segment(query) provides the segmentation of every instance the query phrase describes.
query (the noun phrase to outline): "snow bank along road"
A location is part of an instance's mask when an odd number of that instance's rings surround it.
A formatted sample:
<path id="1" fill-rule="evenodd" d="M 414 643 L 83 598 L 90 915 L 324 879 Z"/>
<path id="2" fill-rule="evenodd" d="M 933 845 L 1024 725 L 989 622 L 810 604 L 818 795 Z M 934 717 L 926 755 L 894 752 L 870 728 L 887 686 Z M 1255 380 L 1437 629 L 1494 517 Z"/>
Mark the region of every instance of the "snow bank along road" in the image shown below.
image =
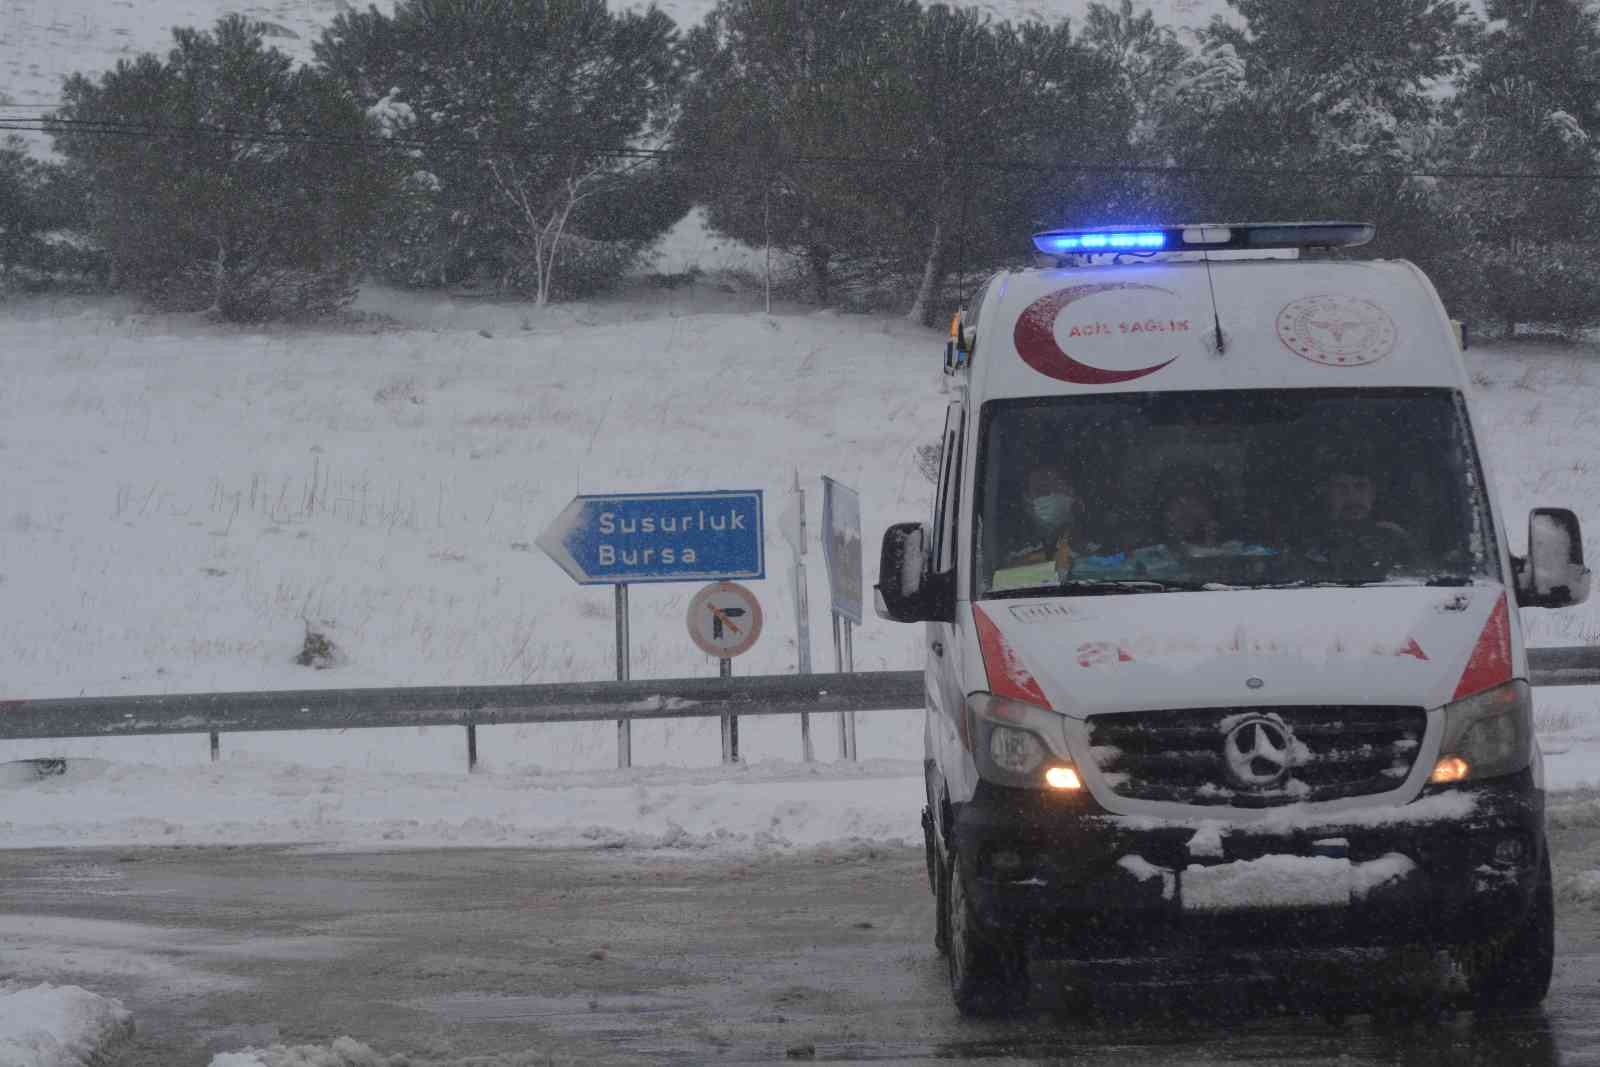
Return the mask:
<path id="1" fill-rule="evenodd" d="M 318 1065 L 770 1062 L 810 1050 L 817 1060 L 921 1062 L 965 1059 L 1232 1062 L 1600 1063 L 1600 874 L 1600 797 L 1566 800 L 1552 821 L 1559 877 L 1557 986 L 1542 1014 L 1506 1020 L 1450 1015 L 1431 1025 L 1403 1025 L 1359 1017 L 1340 1024 L 1277 1010 L 1281 997 L 1243 979 L 1175 992 L 1140 984 L 1098 997 L 1085 1013 L 1067 990 L 1067 974 L 1041 968 L 1040 1008 L 1023 1019 L 980 1023 L 959 1021 L 948 1001 L 940 960 L 931 948 L 932 910 L 918 850 L 903 848 L 820 849 L 709 858 L 674 849 L 408 851 L 356 854 L 270 848 L 9 851 L 0 853 L 0 980 L 79 984 L 130 1009 L 138 1033 L 117 1046 L 110 1062 L 128 1065 Z"/>

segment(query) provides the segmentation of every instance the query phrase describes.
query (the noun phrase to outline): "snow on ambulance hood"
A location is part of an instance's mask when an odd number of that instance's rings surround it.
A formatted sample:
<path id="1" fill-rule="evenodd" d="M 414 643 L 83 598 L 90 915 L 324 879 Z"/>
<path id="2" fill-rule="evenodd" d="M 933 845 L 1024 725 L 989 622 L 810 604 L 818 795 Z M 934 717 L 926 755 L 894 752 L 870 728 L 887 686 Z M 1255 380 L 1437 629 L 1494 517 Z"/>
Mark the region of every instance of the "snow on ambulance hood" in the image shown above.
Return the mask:
<path id="1" fill-rule="evenodd" d="M 1009 655 L 987 656 L 992 690 L 1009 688 L 993 675 L 1009 662 L 1013 683 L 1042 694 L 1056 710 L 1075 718 L 1106 711 L 1196 707 L 1350 703 L 1434 707 L 1509 679 L 1514 662 L 1504 588 L 1489 583 L 1469 588 L 1385 587 L 1290 590 L 1250 590 L 987 601 L 973 607 L 993 622 Z"/>

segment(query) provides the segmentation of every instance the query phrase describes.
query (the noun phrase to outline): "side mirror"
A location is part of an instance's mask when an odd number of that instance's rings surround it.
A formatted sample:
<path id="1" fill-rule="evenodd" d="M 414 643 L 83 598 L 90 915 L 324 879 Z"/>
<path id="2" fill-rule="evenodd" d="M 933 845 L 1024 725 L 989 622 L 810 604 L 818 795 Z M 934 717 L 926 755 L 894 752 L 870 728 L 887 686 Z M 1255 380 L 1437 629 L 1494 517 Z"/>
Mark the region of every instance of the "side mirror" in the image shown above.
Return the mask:
<path id="1" fill-rule="evenodd" d="M 970 364 L 975 345 L 974 329 L 966 323 L 966 313 L 963 309 L 957 311 L 952 319 L 949 339 L 945 347 L 944 374 L 952 375 Z"/>
<path id="2" fill-rule="evenodd" d="M 1591 573 L 1584 563 L 1580 524 L 1572 510 L 1559 508 L 1537 508 L 1530 513 L 1528 554 L 1517 570 L 1517 599 L 1520 606 L 1556 608 L 1580 604 L 1586 600 L 1590 591 Z"/>
<path id="3" fill-rule="evenodd" d="M 903 523 L 892 526 L 885 532 L 880 559 L 879 580 L 875 587 L 875 611 L 882 618 L 897 622 L 948 621 L 954 617 L 954 574 L 936 575 L 931 573 L 931 540 L 925 527 L 918 523 Z"/>

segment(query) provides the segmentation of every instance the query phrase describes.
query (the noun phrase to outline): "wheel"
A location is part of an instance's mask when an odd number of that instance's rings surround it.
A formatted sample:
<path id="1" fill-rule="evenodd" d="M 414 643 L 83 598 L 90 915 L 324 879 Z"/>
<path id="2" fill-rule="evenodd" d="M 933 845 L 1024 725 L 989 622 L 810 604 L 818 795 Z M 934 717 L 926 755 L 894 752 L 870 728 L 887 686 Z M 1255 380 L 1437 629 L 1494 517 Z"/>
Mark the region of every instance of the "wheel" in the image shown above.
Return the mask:
<path id="1" fill-rule="evenodd" d="M 925 808 L 923 814 L 923 825 L 925 836 L 925 856 L 931 891 L 935 897 L 935 928 L 934 945 L 939 955 L 946 955 L 948 948 L 948 921 L 946 896 L 948 892 L 947 867 L 943 864 L 937 844 L 937 830 L 934 822 L 931 808 Z"/>
<path id="2" fill-rule="evenodd" d="M 1019 942 L 998 940 L 980 928 L 961 873 L 957 855 L 953 851 L 944 872 L 943 909 L 951 990 L 958 1012 L 968 1016 L 989 1016 L 1015 1013 L 1026 1007 L 1029 991 L 1025 952 Z"/>
<path id="3" fill-rule="evenodd" d="M 949 904 L 950 886 L 950 866 L 938 862 L 937 851 L 933 857 L 936 865 L 935 882 L 936 914 L 935 947 L 940 956 L 948 955 L 950 940 Z"/>
<path id="4" fill-rule="evenodd" d="M 1531 909 L 1521 925 L 1502 941 L 1480 947 L 1468 969 L 1468 988 L 1475 1010 L 1502 1013 L 1524 1012 L 1536 1008 L 1547 994 L 1552 977 L 1554 954 L 1554 915 L 1552 873 L 1546 846 Z"/>

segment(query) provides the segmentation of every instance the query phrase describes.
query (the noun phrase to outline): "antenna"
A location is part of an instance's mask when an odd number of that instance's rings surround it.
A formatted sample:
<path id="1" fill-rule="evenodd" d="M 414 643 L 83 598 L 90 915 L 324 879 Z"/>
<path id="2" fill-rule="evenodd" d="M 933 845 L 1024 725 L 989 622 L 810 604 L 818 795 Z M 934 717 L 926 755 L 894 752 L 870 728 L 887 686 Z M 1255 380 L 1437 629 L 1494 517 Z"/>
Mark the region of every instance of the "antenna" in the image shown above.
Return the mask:
<path id="1" fill-rule="evenodd" d="M 967 273 L 967 246 L 970 200 L 970 183 L 968 179 L 964 161 L 959 177 L 962 187 L 961 225 L 959 242 L 958 309 L 966 307 L 968 297 L 966 289 Z"/>
<path id="2" fill-rule="evenodd" d="M 1209 253 L 1203 252 L 1202 258 L 1206 268 L 1208 286 L 1213 312 L 1215 335 L 1218 355 L 1225 355 L 1225 343 L 1214 288 L 1214 284 L 1209 257 Z"/>

